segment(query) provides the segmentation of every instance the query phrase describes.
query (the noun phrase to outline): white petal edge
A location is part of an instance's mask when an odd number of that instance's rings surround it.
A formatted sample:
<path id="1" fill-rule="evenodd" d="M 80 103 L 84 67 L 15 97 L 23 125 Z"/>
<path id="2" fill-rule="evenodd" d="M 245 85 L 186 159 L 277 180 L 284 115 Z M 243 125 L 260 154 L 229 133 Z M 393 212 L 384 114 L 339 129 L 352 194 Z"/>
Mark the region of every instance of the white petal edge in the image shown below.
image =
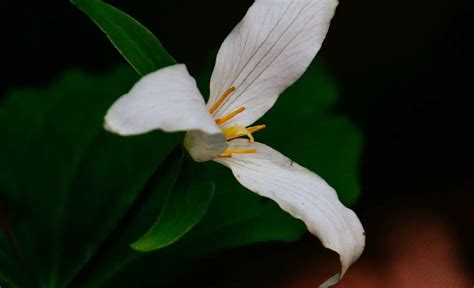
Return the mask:
<path id="1" fill-rule="evenodd" d="M 230 142 L 229 149 L 256 149 L 257 153 L 253 154 L 235 154 L 230 158 L 217 158 L 215 161 L 229 167 L 238 181 L 246 188 L 264 197 L 272 199 L 285 211 L 294 217 L 303 221 L 311 233 L 319 238 L 323 246 L 340 254 L 341 268 L 340 278 L 344 275 L 347 270 L 360 256 L 365 246 L 365 234 L 361 222 L 353 211 L 345 207 L 339 200 L 336 191 L 316 174 L 294 162 L 277 151 L 261 143 L 250 143 L 244 139 L 237 139 Z"/>
<path id="2" fill-rule="evenodd" d="M 234 123 L 246 126 L 251 125 L 268 111 L 274 104 L 281 93 L 295 82 L 306 70 L 318 52 L 326 35 L 337 4 L 337 0 L 256 0 L 243 19 L 224 41 L 219 51 L 210 85 L 211 91 L 208 107 L 212 106 L 230 87 L 236 87 L 235 91 L 214 114 L 218 118 L 224 116 L 241 107 L 245 107 L 246 111 L 234 117 L 233 121 L 229 121 L 227 125 Z"/>
<path id="3" fill-rule="evenodd" d="M 215 123 L 207 108 L 194 79 L 188 72 L 184 64 L 177 64 L 156 71 L 145 76 L 135 84 L 131 91 L 118 99 L 107 112 L 104 125 L 107 130 L 120 135 L 126 136 L 142 134 L 155 130 L 162 130 L 168 132 L 172 132 L 192 130 L 198 130 L 208 134 L 221 134 L 221 131 Z"/>

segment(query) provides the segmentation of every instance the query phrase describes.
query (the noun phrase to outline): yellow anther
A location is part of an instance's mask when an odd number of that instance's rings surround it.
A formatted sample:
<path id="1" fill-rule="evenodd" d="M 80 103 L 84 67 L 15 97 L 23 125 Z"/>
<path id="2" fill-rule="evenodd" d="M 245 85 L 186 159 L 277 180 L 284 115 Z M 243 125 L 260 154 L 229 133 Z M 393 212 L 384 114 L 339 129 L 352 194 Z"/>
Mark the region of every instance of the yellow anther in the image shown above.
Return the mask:
<path id="1" fill-rule="evenodd" d="M 212 114 L 218 109 L 227 98 L 229 96 L 236 90 L 235 87 L 232 87 L 228 89 L 218 100 L 210 109 L 209 112 Z"/>
<path id="2" fill-rule="evenodd" d="M 255 133 L 260 131 L 266 128 L 266 125 L 256 125 L 258 126 L 248 127 L 247 130 L 251 133 Z"/>
<path id="3" fill-rule="evenodd" d="M 252 154 L 257 153 L 256 149 L 238 149 L 234 150 L 225 150 L 222 154 L 221 152 L 220 157 L 232 157 L 232 154 Z"/>
<path id="4" fill-rule="evenodd" d="M 217 125 L 221 125 L 225 123 L 237 115 L 245 111 L 245 107 L 240 107 L 240 108 L 221 118 L 215 120 Z"/>

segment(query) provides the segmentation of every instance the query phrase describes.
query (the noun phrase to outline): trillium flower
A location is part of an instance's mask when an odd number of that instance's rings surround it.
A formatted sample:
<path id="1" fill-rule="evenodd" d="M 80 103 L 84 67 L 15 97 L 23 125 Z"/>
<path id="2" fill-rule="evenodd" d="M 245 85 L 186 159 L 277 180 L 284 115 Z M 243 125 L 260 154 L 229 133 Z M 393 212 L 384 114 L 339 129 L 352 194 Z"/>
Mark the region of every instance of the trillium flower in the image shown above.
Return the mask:
<path id="1" fill-rule="evenodd" d="M 340 202 L 334 189 L 316 174 L 303 167 L 266 145 L 255 141 L 253 135 L 267 126 L 255 124 L 274 104 L 280 94 L 303 74 L 319 50 L 327 32 L 337 4 L 337 0 L 256 0 L 243 19 L 225 40 L 219 51 L 210 85 L 210 98 L 206 104 L 198 89 L 195 81 L 184 65 L 180 64 L 162 69 L 145 76 L 128 93 L 117 100 L 105 116 L 105 126 L 109 131 L 125 136 L 141 134 L 159 129 L 168 132 L 188 131 L 183 144 L 193 159 L 200 162 L 212 160 L 230 168 L 238 181 L 249 190 L 275 201 L 284 210 L 305 223 L 309 231 L 320 239 L 323 245 L 339 254 L 342 268 L 340 273 L 326 283 L 337 282 L 363 251 L 365 240 L 363 228 L 355 213 Z"/>

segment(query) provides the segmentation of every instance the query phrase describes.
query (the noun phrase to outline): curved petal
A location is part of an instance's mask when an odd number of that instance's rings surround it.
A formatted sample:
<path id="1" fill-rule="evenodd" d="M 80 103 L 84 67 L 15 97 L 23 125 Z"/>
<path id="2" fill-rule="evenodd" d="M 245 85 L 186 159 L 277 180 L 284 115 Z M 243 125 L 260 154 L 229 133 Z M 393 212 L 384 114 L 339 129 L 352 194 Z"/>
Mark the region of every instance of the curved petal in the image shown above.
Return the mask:
<path id="1" fill-rule="evenodd" d="M 122 96 L 114 103 L 105 116 L 105 128 L 110 131 L 124 136 L 141 134 L 158 129 L 170 132 L 193 130 L 199 130 L 209 134 L 222 134 L 220 130 L 211 116 L 199 91 L 195 81 L 189 74 L 184 65 L 178 64 L 156 71 L 145 76 L 135 84 L 129 93 Z"/>
<path id="2" fill-rule="evenodd" d="M 230 158 L 217 158 L 216 161 L 230 168 L 239 182 L 248 189 L 260 195 L 271 199 L 278 203 L 280 207 L 294 217 L 302 220 L 310 232 L 319 238 L 324 246 L 340 254 L 341 267 L 341 275 L 343 275 L 351 264 L 356 261 L 363 251 L 365 244 L 365 237 L 363 228 L 358 218 L 354 212 L 346 207 L 340 202 L 334 189 L 329 186 L 322 178 L 279 153 L 266 145 L 259 143 L 250 143 L 242 138 L 230 142 L 229 150 L 256 149 L 256 154 L 235 154 Z"/>
<path id="3" fill-rule="evenodd" d="M 211 81 L 211 93 L 208 107 L 212 107 L 229 88 L 235 87 L 235 92 L 214 112 L 217 119 L 241 107 L 245 107 L 247 111 L 236 116 L 228 125 L 235 123 L 245 126 L 251 125 L 272 107 L 280 94 L 303 74 L 319 50 L 327 32 L 337 4 L 337 0 L 256 0 L 241 22 L 230 34 L 220 48 Z"/>

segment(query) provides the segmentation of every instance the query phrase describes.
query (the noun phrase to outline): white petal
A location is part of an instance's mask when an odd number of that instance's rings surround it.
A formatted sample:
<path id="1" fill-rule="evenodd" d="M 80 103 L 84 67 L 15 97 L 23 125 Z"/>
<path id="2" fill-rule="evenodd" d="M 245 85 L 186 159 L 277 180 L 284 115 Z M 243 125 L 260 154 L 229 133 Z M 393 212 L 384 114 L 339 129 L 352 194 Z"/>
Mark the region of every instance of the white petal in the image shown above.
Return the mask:
<path id="1" fill-rule="evenodd" d="M 319 238 L 324 246 L 340 254 L 341 267 L 341 275 L 343 275 L 351 264 L 356 261 L 363 251 L 365 244 L 364 230 L 358 218 L 354 212 L 346 207 L 340 202 L 334 189 L 329 186 L 322 178 L 279 153 L 266 145 L 259 143 L 250 143 L 244 139 L 238 139 L 230 142 L 229 149 L 256 149 L 257 153 L 253 154 L 235 154 L 230 158 L 217 158 L 215 161 L 227 166 L 231 169 L 234 175 L 241 184 L 250 190 L 260 195 L 271 199 L 278 203 L 280 207 L 294 217 L 302 220 L 310 232 Z"/>
<path id="2" fill-rule="evenodd" d="M 303 74 L 319 50 L 327 32 L 337 4 L 337 0 L 256 0 L 241 22 L 231 33 L 223 43 L 218 54 L 216 64 L 211 81 L 211 93 L 208 107 L 210 107 L 230 88 L 235 86 L 236 90 L 215 113 L 216 117 L 221 117 L 241 107 L 246 107 L 246 111 L 236 116 L 229 124 L 236 123 L 246 126 L 250 125 L 256 121 L 272 107 L 280 94 Z"/>
<path id="3" fill-rule="evenodd" d="M 107 130 L 122 135 L 134 135 L 141 134 L 158 129 L 170 132 L 193 130 L 199 130 L 209 134 L 220 134 L 221 130 L 217 126 L 212 118 L 198 89 L 195 81 L 189 74 L 184 65 L 180 64 L 161 69 L 145 76 L 133 87 L 129 93 L 124 95 L 115 102 L 109 110 L 105 118 L 105 126 Z"/>

